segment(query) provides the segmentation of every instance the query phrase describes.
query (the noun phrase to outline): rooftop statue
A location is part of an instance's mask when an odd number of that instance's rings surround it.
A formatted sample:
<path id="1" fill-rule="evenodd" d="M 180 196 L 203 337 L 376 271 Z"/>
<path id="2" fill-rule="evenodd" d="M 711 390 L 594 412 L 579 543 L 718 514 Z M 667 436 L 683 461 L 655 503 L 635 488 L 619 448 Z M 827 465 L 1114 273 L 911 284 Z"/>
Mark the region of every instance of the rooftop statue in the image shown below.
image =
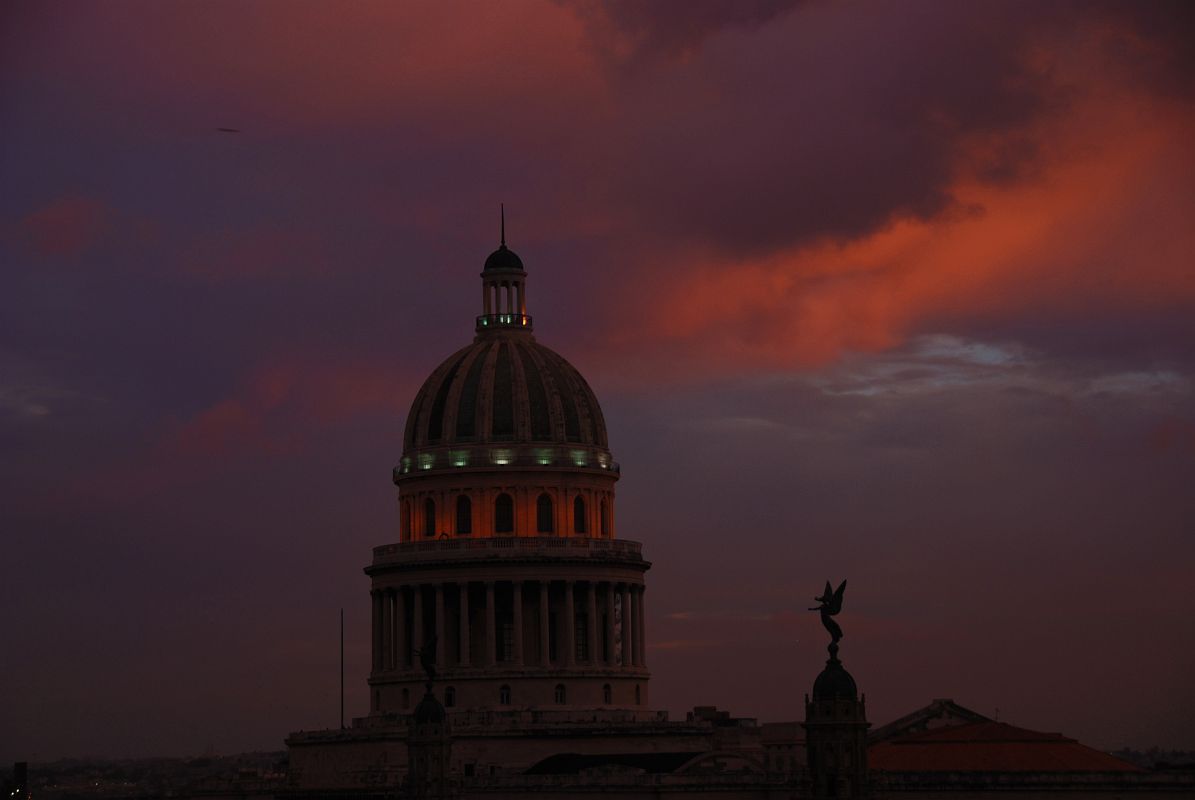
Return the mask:
<path id="1" fill-rule="evenodd" d="M 419 657 L 420 663 L 427 676 L 427 686 L 429 691 L 434 681 L 436 674 L 436 657 L 437 637 L 432 635 L 425 642 L 424 647 L 416 651 Z"/>
<path id="2" fill-rule="evenodd" d="M 833 638 L 828 648 L 832 658 L 836 658 L 838 649 L 838 642 L 843 636 L 842 629 L 833 619 L 842 609 L 844 591 L 847 581 L 845 580 L 833 591 L 830 581 L 826 582 L 823 596 L 813 598 L 822 604 L 818 607 L 808 609 L 812 611 L 819 611 L 822 623 Z"/>

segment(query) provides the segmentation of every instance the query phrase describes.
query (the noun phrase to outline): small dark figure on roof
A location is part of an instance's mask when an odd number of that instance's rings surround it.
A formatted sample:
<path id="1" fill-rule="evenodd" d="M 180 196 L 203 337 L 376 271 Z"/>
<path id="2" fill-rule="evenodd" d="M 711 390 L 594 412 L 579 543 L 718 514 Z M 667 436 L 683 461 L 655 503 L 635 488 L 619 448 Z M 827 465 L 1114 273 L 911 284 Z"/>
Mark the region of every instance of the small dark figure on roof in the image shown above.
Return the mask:
<path id="1" fill-rule="evenodd" d="M 837 643 L 843 636 L 841 628 L 832 618 L 841 611 L 846 583 L 845 579 L 836 590 L 832 590 L 830 582 L 826 582 L 823 596 L 813 598 L 822 604 L 818 607 L 808 609 L 812 611 L 820 611 L 821 621 L 832 637 L 830 647 L 832 654 L 837 651 Z"/>

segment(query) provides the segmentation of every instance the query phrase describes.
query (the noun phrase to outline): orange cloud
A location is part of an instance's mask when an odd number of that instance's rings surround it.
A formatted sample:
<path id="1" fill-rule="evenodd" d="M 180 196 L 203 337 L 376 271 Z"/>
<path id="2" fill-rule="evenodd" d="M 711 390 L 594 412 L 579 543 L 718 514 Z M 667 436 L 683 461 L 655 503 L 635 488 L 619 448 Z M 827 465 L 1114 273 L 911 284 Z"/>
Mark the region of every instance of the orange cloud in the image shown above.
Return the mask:
<path id="1" fill-rule="evenodd" d="M 950 211 L 929 220 L 895 219 L 884 229 L 845 242 L 825 241 L 752 259 L 736 260 L 689 253 L 645 290 L 636 338 L 659 338 L 667 348 L 697 352 L 703 369 L 711 359 L 740 366 L 784 366 L 824 364 L 846 351 L 870 351 L 893 347 L 914 331 L 951 317 L 981 318 L 1042 309 L 1056 312 L 1173 310 L 1195 304 L 1195 272 L 1190 265 L 1195 246 L 1195 165 L 1188 142 L 1195 140 L 1195 114 L 1187 105 L 1167 99 L 1134 96 L 1130 87 L 1107 82 L 1066 109 L 1008 137 L 1031 136 L 1041 151 L 1033 170 L 1015 180 L 985 181 L 980 172 L 999 142 L 991 138 L 961 141 L 950 194 L 956 199 Z"/>

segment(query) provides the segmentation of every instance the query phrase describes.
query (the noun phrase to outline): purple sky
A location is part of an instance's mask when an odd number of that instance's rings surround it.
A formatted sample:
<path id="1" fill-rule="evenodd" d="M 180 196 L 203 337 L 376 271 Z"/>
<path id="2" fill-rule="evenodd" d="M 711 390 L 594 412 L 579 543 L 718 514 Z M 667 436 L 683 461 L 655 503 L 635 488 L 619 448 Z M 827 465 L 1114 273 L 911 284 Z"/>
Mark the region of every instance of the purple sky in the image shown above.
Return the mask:
<path id="1" fill-rule="evenodd" d="M 1195 747 L 1195 192 L 1195 16 L 1189 3 L 513 2 L 509 3 L 9 3 L 0 17 L 0 630 L 0 760 L 278 749 L 286 732 L 337 724 L 337 609 L 346 608 L 349 713 L 366 713 L 369 548 L 398 539 L 392 469 L 409 403 L 429 370 L 471 337 L 480 265 L 497 240 L 497 203 L 506 202 L 509 241 L 526 263 L 538 337 L 581 369 L 601 399 L 623 476 L 618 488 L 619 535 L 646 543 L 652 703 L 675 712 L 710 703 L 765 720 L 794 719 L 824 656 L 825 634 L 807 608 L 825 580 L 849 577 L 842 652 L 879 724 L 943 696 L 1026 728 L 1062 731 L 1093 746 Z"/>

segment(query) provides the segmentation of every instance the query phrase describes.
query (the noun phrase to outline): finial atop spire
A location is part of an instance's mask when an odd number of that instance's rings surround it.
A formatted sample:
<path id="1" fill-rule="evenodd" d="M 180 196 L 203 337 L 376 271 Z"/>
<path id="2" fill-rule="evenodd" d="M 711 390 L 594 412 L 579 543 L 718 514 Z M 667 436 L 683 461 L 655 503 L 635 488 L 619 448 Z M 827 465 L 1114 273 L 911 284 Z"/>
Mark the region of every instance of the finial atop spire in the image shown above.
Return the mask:
<path id="1" fill-rule="evenodd" d="M 501 235 L 500 242 L 501 247 L 505 247 L 505 233 L 504 210 L 504 204 L 500 202 Z"/>

